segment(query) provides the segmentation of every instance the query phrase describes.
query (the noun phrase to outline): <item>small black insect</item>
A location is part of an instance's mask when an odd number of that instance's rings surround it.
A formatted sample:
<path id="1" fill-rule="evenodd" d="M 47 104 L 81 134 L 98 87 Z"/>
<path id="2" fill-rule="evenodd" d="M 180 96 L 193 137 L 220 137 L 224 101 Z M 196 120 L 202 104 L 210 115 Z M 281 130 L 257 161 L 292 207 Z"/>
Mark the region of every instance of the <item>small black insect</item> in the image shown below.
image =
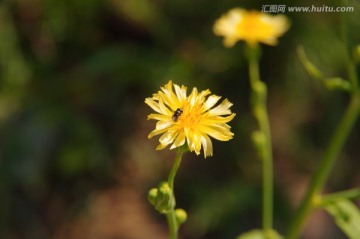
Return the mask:
<path id="1" fill-rule="evenodd" d="M 179 108 L 177 108 L 172 117 L 172 120 L 175 122 L 177 122 L 178 118 L 180 117 L 183 112 L 183 110 Z"/>

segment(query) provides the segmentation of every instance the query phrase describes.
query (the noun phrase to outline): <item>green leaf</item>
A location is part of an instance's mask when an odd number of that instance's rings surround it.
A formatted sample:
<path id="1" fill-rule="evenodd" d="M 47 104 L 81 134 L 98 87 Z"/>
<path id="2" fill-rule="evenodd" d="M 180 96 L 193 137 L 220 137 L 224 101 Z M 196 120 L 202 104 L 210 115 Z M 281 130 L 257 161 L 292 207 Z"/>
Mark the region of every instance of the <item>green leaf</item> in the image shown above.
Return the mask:
<path id="1" fill-rule="evenodd" d="M 266 234 L 263 230 L 257 229 L 256 229 L 245 233 L 237 237 L 236 239 L 282 239 L 283 237 L 277 233 L 277 232 L 273 230 L 269 231 Z"/>
<path id="2" fill-rule="evenodd" d="M 334 78 L 329 78 L 324 80 L 324 83 L 327 88 L 331 90 L 340 89 L 338 90 L 349 91 L 351 90 L 351 86 L 350 82 L 338 77 L 332 77 Z"/>
<path id="3" fill-rule="evenodd" d="M 303 47 L 299 46 L 297 49 L 298 54 L 300 61 L 304 67 L 305 69 L 312 78 L 317 79 L 322 81 L 323 79 L 323 74 L 319 69 L 319 68 L 314 65 L 308 58 Z"/>
<path id="4" fill-rule="evenodd" d="M 323 84 L 324 84 L 327 89 L 332 90 L 337 90 L 350 91 L 352 86 L 349 81 L 343 79 L 339 77 L 324 78 L 323 74 L 318 67 L 309 60 L 307 56 L 303 47 L 299 46 L 297 49 L 298 54 L 300 61 L 307 72 L 311 77 L 318 80 Z"/>
<path id="5" fill-rule="evenodd" d="M 359 210 L 351 201 L 347 200 L 340 200 L 333 203 L 327 205 L 325 208 L 328 212 L 330 214 L 334 217 L 336 223 L 349 238 L 354 239 L 359 239 L 360 237 L 360 212 Z"/>

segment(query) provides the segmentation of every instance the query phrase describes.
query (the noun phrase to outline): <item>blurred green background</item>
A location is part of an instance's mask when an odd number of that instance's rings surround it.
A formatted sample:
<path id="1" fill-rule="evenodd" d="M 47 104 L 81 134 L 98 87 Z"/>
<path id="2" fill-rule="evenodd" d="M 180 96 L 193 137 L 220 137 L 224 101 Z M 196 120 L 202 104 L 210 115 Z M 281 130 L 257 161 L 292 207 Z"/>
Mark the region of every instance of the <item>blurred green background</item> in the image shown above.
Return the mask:
<path id="1" fill-rule="evenodd" d="M 225 143 L 214 142 L 214 157 L 204 160 L 202 155 L 186 154 L 175 182 L 177 205 L 188 211 L 189 219 L 181 229 L 181 239 L 220 239 L 235 238 L 238 234 L 261 226 L 261 165 L 249 139 L 252 131 L 257 128 L 249 107 L 249 89 L 246 63 L 243 55 L 244 43 L 239 43 L 232 49 L 223 48 L 222 39 L 212 34 L 212 25 L 219 16 L 234 7 L 260 10 L 263 4 L 285 4 L 289 6 L 338 6 L 341 1 L 275 1 L 197 0 L 193 1 L 175 0 L 2 0 L 0 6 L 0 238 L 11 239 L 75 238 L 80 239 L 167 239 L 167 227 L 165 219 L 151 208 L 146 199 L 147 191 L 167 177 L 175 152 L 167 150 L 156 151 L 157 137 L 148 141 L 147 136 L 156 123 L 145 119 L 152 110 L 143 102 L 169 80 L 202 90 L 208 89 L 234 103 L 233 110 L 237 115 L 230 124 L 235 135 L 234 139 Z M 295 47 L 302 45 L 310 59 L 323 71 L 324 75 L 346 77 L 346 49 L 341 42 L 340 13 L 285 13 L 292 21 L 291 29 L 280 40 L 277 47 L 262 46 L 261 76 L 269 86 L 269 109 L 273 139 L 275 166 L 275 229 L 284 232 L 336 125 L 348 100 L 346 94 L 328 91 L 318 82 L 310 79 L 298 59 Z M 359 162 L 360 126 L 358 122 L 327 185 L 327 193 L 360 185 Z M 305 230 L 304 239 L 345 238 L 325 212 L 317 212 Z M 344 14 L 349 18 L 350 41 L 353 45 L 360 44 L 360 0 L 349 1 L 356 11 Z"/>

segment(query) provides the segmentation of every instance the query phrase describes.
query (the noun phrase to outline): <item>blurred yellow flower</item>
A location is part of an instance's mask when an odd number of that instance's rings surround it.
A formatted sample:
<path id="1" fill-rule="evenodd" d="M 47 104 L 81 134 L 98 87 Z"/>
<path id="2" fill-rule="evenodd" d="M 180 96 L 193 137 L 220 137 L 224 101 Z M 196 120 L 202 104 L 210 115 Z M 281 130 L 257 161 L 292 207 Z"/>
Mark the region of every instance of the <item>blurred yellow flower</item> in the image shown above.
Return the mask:
<path id="1" fill-rule="evenodd" d="M 148 137 L 151 138 L 157 135 L 162 134 L 159 140 L 160 144 L 155 149 L 160 150 L 171 144 L 170 149 L 176 148 L 187 143 L 189 150 L 199 154 L 202 146 L 204 153 L 204 157 L 212 156 L 213 152 L 213 147 L 210 137 L 214 138 L 221 141 L 227 141 L 233 138 L 233 134 L 230 130 L 230 126 L 226 124 L 234 118 L 235 114 L 230 111 L 232 104 L 226 99 L 216 106 L 221 97 L 214 95 L 208 90 L 199 92 L 195 87 L 189 96 L 187 96 L 187 88 L 183 85 L 180 87 L 170 81 L 150 98 L 145 98 L 145 103 L 149 105 L 156 113 L 148 115 L 148 119 L 158 120 L 156 125 L 156 129 L 151 132 Z"/>
<path id="2" fill-rule="evenodd" d="M 224 45 L 227 47 L 231 47 L 238 41 L 242 40 L 246 41 L 250 46 L 260 42 L 270 45 L 277 45 L 277 38 L 284 34 L 289 28 L 290 24 L 287 18 L 283 15 L 278 15 L 274 16 L 269 14 L 263 13 L 256 11 L 249 11 L 239 8 L 234 8 L 219 18 L 215 23 L 213 28 L 215 35 L 224 36 Z"/>

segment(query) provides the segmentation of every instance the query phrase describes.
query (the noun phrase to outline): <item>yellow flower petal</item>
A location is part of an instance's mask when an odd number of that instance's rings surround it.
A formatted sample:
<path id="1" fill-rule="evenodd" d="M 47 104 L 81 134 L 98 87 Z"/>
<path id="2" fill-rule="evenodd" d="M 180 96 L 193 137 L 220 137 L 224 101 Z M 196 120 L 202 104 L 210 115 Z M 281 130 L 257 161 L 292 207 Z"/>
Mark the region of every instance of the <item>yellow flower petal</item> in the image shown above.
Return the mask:
<path id="1" fill-rule="evenodd" d="M 186 100 L 186 96 L 187 98 L 186 94 L 187 88 L 184 86 L 181 87 L 181 88 L 177 85 L 175 84 L 174 86 L 177 98 L 178 98 L 181 103 L 182 101 Z"/>
<path id="2" fill-rule="evenodd" d="M 149 139 L 155 136 L 163 133 L 167 131 L 169 129 L 164 129 L 160 130 L 154 129 L 156 130 L 151 131 L 149 135 L 148 136 Z"/>
<path id="3" fill-rule="evenodd" d="M 160 114 L 151 114 L 149 115 L 148 115 L 147 119 L 150 120 L 148 119 L 160 120 L 162 121 L 170 119 L 169 118 L 169 116 Z"/>
<path id="4" fill-rule="evenodd" d="M 204 125 L 210 125 L 214 123 L 214 122 L 218 123 L 222 123 L 225 124 L 230 121 L 234 118 L 236 114 L 233 113 L 233 114 L 223 117 L 225 116 L 217 116 L 219 115 L 209 116 L 207 117 L 205 121 L 204 119 Z"/>
<path id="5" fill-rule="evenodd" d="M 195 151 L 195 152 L 197 155 L 200 154 L 201 146 L 201 139 L 200 135 L 199 135 L 194 131 L 189 131 L 187 135 L 186 135 L 188 142 L 188 146 L 190 150 L 191 151 Z"/>
<path id="6" fill-rule="evenodd" d="M 206 158 L 208 156 L 212 156 L 213 149 L 211 140 L 208 136 L 207 134 L 202 134 L 201 137 L 201 141 L 204 153 L 204 157 Z"/>
<path id="7" fill-rule="evenodd" d="M 229 129 L 225 128 L 222 126 L 217 125 L 213 125 L 211 126 L 201 126 L 200 130 L 202 131 L 206 131 L 207 134 L 212 137 L 218 140 L 223 141 L 227 141 L 233 138 L 233 133 L 230 132 Z"/>
<path id="8" fill-rule="evenodd" d="M 210 95 L 205 102 L 203 106 L 203 111 L 205 111 L 210 109 L 219 101 L 221 97 L 219 96 L 214 95 Z"/>
<path id="9" fill-rule="evenodd" d="M 159 112 L 165 115 L 169 115 L 169 117 L 172 113 L 169 109 L 165 104 L 164 98 L 162 97 L 160 97 L 159 100 L 159 108 L 161 112 Z"/>
<path id="10" fill-rule="evenodd" d="M 145 101 L 145 103 L 149 105 L 152 109 L 158 113 L 162 113 L 159 107 L 159 105 L 154 99 L 150 98 L 146 98 Z"/>
<path id="11" fill-rule="evenodd" d="M 174 123 L 170 120 L 165 120 L 167 121 L 158 121 L 156 125 L 156 130 L 160 130 L 168 128 L 172 126 L 173 124 Z"/>
<path id="12" fill-rule="evenodd" d="M 168 146 L 166 145 L 168 145 L 172 143 L 175 139 L 178 133 L 176 131 L 172 130 L 169 130 L 167 131 L 161 136 L 159 140 L 160 144 Z"/>
<path id="13" fill-rule="evenodd" d="M 214 115 L 224 115 L 231 114 L 231 112 L 229 108 L 232 106 L 232 103 L 230 102 L 226 99 L 224 100 L 223 100 L 221 104 L 214 108 L 210 110 L 210 113 Z"/>
<path id="14" fill-rule="evenodd" d="M 170 148 L 171 149 L 173 149 L 181 146 L 184 145 L 186 138 L 184 133 L 182 132 L 180 133 L 179 134 L 175 140 L 173 144 Z"/>
<path id="15" fill-rule="evenodd" d="M 159 144 L 156 148 L 156 150 L 161 150 L 167 147 L 167 145 L 161 144 Z"/>

